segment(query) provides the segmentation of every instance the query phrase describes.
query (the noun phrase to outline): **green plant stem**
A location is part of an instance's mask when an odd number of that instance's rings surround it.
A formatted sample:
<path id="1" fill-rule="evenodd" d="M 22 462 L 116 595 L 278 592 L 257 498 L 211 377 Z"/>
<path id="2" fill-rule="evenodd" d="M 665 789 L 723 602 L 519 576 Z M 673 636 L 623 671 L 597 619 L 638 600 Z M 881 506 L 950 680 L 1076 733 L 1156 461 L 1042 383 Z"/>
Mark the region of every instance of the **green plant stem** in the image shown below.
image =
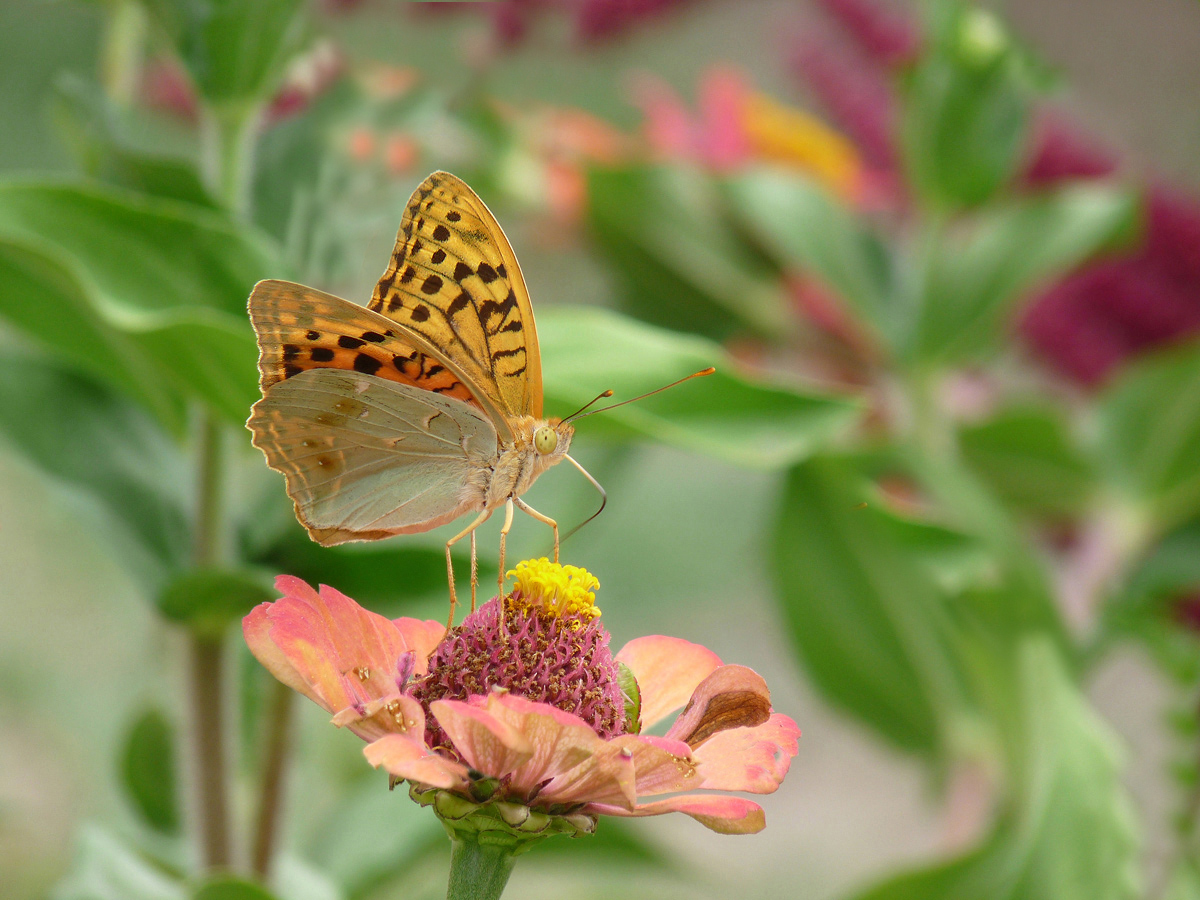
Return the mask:
<path id="1" fill-rule="evenodd" d="M 135 101 L 141 69 L 147 26 L 145 12 L 138 0 L 116 0 L 107 19 L 101 48 L 100 69 L 100 80 L 108 99 L 120 106 L 129 106 Z"/>
<path id="2" fill-rule="evenodd" d="M 202 174 L 206 183 L 236 219 L 248 218 L 251 194 L 252 163 L 261 112 L 258 105 L 229 104 L 222 106 L 206 106 L 201 109 L 200 129 Z"/>
<path id="3" fill-rule="evenodd" d="M 452 840 L 452 852 L 447 896 L 447 900 L 499 900 L 513 869 L 515 858 L 510 848 L 487 844 L 457 837 Z"/>
<path id="4" fill-rule="evenodd" d="M 269 875 L 279 833 L 279 815 L 283 800 L 289 751 L 294 691 L 282 682 L 273 682 L 267 721 L 263 763 L 261 773 L 260 799 L 255 827 L 251 864 L 254 874 L 265 881 Z"/>
<path id="5" fill-rule="evenodd" d="M 190 671 L 193 717 L 193 751 L 196 776 L 194 785 L 202 864 L 206 870 L 231 868 L 232 862 L 229 805 L 228 774 L 223 702 L 224 690 L 224 654 L 223 641 L 217 638 L 195 634 L 191 638 Z"/>

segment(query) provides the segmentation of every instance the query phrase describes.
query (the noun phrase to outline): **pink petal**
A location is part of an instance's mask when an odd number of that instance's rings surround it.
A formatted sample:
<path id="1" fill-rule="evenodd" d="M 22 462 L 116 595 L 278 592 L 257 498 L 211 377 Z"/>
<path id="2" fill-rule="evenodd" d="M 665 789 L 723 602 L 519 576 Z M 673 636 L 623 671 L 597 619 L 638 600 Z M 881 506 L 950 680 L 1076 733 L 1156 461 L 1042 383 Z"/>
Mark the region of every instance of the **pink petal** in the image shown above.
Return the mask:
<path id="1" fill-rule="evenodd" d="M 333 717 L 333 724 L 339 727 L 346 727 L 365 740 L 372 741 L 391 733 L 406 734 L 420 742 L 424 743 L 425 719 L 424 712 L 419 702 L 407 695 L 395 694 L 363 704 L 343 709 Z"/>
<path id="2" fill-rule="evenodd" d="M 700 149 L 704 161 L 719 171 L 727 171 L 748 161 L 751 153 L 750 143 L 744 125 L 746 102 L 749 92 L 744 76 L 734 68 L 717 66 L 710 69 L 704 74 L 700 84 L 701 132 L 699 137 Z"/>
<path id="3" fill-rule="evenodd" d="M 559 775 L 549 782 L 537 796 L 541 802 L 568 804 L 590 802 L 616 804 L 625 809 L 633 809 L 636 803 L 636 778 L 635 749 L 609 741 L 597 752 L 569 771 Z"/>
<path id="4" fill-rule="evenodd" d="M 735 665 L 724 665 L 714 670 L 696 689 L 683 712 L 667 732 L 667 737 L 687 742 L 694 749 L 716 733 L 731 728 L 760 725 L 768 720 L 771 712 L 769 691 L 762 677 L 747 667 Z"/>
<path id="5" fill-rule="evenodd" d="M 611 747 L 627 750 L 632 753 L 635 772 L 635 786 L 637 797 L 641 797 L 701 787 L 696 771 L 696 766 L 690 758 L 690 748 L 686 743 L 662 737 L 645 735 L 623 735 L 608 742 Z"/>
<path id="6" fill-rule="evenodd" d="M 687 159 L 692 157 L 695 139 L 690 115 L 683 103 L 668 83 L 661 79 L 647 75 L 638 78 L 633 87 L 633 101 L 641 110 L 644 118 L 643 131 L 647 143 L 658 157 L 669 159 Z"/>
<path id="7" fill-rule="evenodd" d="M 681 812 L 692 817 L 713 831 L 725 834 L 744 834 L 760 832 L 765 826 L 765 814 L 758 804 L 740 797 L 713 795 L 683 795 L 641 805 L 631 810 L 605 804 L 590 804 L 584 808 L 584 812 L 630 817 L 652 816 L 673 812 Z"/>
<path id="8" fill-rule="evenodd" d="M 281 575 L 275 583 L 282 596 L 279 600 L 256 608 L 244 621 L 244 634 L 252 652 L 276 677 L 332 712 L 394 694 L 397 690 L 398 664 L 410 648 L 402 631 L 394 622 L 367 610 L 334 589 L 322 585 L 319 593 L 300 579 Z"/>
<path id="9" fill-rule="evenodd" d="M 722 663 L 716 654 L 700 645 L 676 638 L 661 636 L 647 636 L 628 642 L 615 659 L 631 668 L 641 692 L 641 717 L 643 729 L 649 728 L 686 703 L 698 685 Z"/>
<path id="10" fill-rule="evenodd" d="M 771 793 L 779 787 L 798 749 L 800 730 L 792 719 L 782 714 L 773 714 L 767 722 L 754 727 L 739 727 L 718 732 L 698 747 L 692 755 L 698 766 L 699 783 L 693 786 L 707 789 Z"/>
<path id="11" fill-rule="evenodd" d="M 392 620 L 400 632 L 408 649 L 415 653 L 415 664 L 414 675 L 419 677 L 427 673 L 429 659 L 446 632 L 444 623 L 432 620 L 421 620 L 409 617 L 403 617 Z"/>
<path id="12" fill-rule="evenodd" d="M 442 789 L 455 789 L 465 786 L 468 781 L 467 769 L 459 763 L 431 752 L 423 741 L 404 734 L 389 734 L 364 747 L 364 754 L 371 765 L 377 768 L 382 767 L 390 774 L 419 784 Z"/>
<path id="13" fill-rule="evenodd" d="M 501 778 L 511 773 L 533 756 L 534 748 L 530 741 L 516 728 L 493 715 L 485 709 L 468 702 L 449 700 L 438 700 L 429 705 L 438 722 L 450 738 L 455 748 L 469 766 L 486 775 Z"/>
<path id="14" fill-rule="evenodd" d="M 513 772 L 510 790 L 515 794 L 528 797 L 537 785 L 555 776 L 569 771 L 589 757 L 603 749 L 605 743 L 585 721 L 576 716 L 544 703 L 536 702 L 508 693 L 494 692 L 488 696 L 487 708 L 490 713 L 525 736 L 534 750 L 532 757 Z"/>

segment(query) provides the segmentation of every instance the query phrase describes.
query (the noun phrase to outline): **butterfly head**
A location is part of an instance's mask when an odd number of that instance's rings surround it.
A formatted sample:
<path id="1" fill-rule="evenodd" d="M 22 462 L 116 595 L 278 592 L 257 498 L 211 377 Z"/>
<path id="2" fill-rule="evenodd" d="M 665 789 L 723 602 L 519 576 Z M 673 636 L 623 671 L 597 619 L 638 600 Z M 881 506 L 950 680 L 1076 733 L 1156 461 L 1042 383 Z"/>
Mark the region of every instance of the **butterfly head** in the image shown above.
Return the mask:
<path id="1" fill-rule="evenodd" d="M 560 461 L 569 450 L 573 434 L 573 425 L 556 418 L 534 422 L 531 436 L 531 440 L 540 468 L 544 469 Z"/>

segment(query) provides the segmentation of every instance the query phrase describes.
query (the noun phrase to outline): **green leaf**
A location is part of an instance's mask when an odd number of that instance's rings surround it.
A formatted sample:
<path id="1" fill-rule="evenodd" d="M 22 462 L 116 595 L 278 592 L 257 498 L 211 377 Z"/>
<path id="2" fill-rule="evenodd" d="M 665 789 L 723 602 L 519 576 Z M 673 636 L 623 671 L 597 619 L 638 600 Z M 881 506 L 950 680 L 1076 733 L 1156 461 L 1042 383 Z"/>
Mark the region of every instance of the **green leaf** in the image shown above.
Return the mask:
<path id="1" fill-rule="evenodd" d="M 226 877 L 218 877 L 208 881 L 195 890 L 191 895 L 190 900 L 275 900 L 274 895 L 256 884 L 236 878 Z"/>
<path id="2" fill-rule="evenodd" d="M 179 811 L 176 787 L 177 779 L 174 732 L 171 724 L 159 710 L 151 709 L 142 713 L 133 723 L 126 736 L 120 755 L 120 770 L 121 782 L 128 797 L 141 817 L 152 827 L 162 832 L 175 833 L 179 826 Z"/>
<path id="3" fill-rule="evenodd" d="M 1018 511 L 1040 517 L 1063 518 L 1079 514 L 1095 489 L 1095 474 L 1090 463 L 1074 444 L 1060 409 L 1045 405 L 1025 405 L 1004 409 L 987 421 L 963 428 L 959 435 L 960 449 L 967 463 L 1007 505 Z"/>
<path id="4" fill-rule="evenodd" d="M 1132 809 L 1122 784 L 1119 755 L 1107 726 L 1098 719 L 1068 675 L 1051 642 L 1033 638 L 1022 645 L 1019 656 L 1020 717 L 1013 730 L 1023 750 L 1015 775 L 1016 789 L 990 838 L 978 849 L 961 858 L 920 871 L 904 874 L 858 896 L 857 900 L 1107 900 L 1131 900 L 1139 895 L 1138 842 Z"/>
<path id="5" fill-rule="evenodd" d="M 712 365 L 718 372 L 579 423 L 581 435 L 646 436 L 693 451 L 708 453 L 742 465 L 770 468 L 786 465 L 809 456 L 838 435 L 855 419 L 859 406 L 850 400 L 771 385 L 742 377 L 720 347 L 704 339 L 670 332 L 596 308 L 552 308 L 538 315 L 547 404 L 558 415 L 569 415 L 604 389 L 614 389 L 613 403 L 636 396 Z"/>
<path id="6" fill-rule="evenodd" d="M 741 226 L 757 238 L 781 265 L 813 277 L 849 304 L 862 320 L 882 336 L 895 332 L 895 310 L 888 307 L 893 282 L 887 247 L 824 188 L 805 178 L 779 170 L 759 169 L 730 177 L 726 184 L 729 203 Z"/>
<path id="7" fill-rule="evenodd" d="M 0 431 L 9 443 L 53 478 L 90 496 L 110 515 L 119 534 L 109 534 L 118 541 L 127 534 L 152 566 L 147 574 L 150 584 L 187 560 L 190 543 L 187 488 L 187 461 L 177 448 L 139 407 L 102 385 L 33 354 L 9 350 L 0 356 Z"/>
<path id="8" fill-rule="evenodd" d="M 1161 534 L 1200 512 L 1200 416 L 1200 344 L 1194 343 L 1164 351 L 1134 364 L 1122 371 L 1100 398 L 1098 412 L 1099 427 L 1098 450 L 1107 475 Z"/>
<path id="9" fill-rule="evenodd" d="M 929 574 L 914 561 L 905 543 L 898 540 L 894 518 L 880 508 L 857 473 L 843 460 L 819 456 L 791 469 L 784 489 L 773 548 L 773 575 L 793 641 L 810 677 L 828 699 L 872 727 L 899 747 L 933 757 L 942 749 L 951 717 L 962 709 L 964 694 L 944 600 Z"/>
<path id="10" fill-rule="evenodd" d="M 69 873 L 50 892 L 51 900 L 185 900 L 186 894 L 181 884 L 119 838 L 95 825 L 85 824 L 80 830 L 77 849 Z"/>
<path id="11" fill-rule="evenodd" d="M 245 103 L 267 99 L 278 86 L 288 65 L 308 37 L 304 0 L 258 0 L 248 3 L 237 0 L 143 0 L 155 21 L 166 33 L 201 96 L 213 104 Z"/>
<path id="12" fill-rule="evenodd" d="M 60 127 L 84 172 L 94 178 L 137 192 L 211 208 L 217 205 L 192 161 L 142 149 L 128 135 L 123 113 L 97 86 L 69 73 L 56 83 L 53 111 Z"/>
<path id="13" fill-rule="evenodd" d="M 640 717 L 641 707 L 641 696 L 640 689 L 632 670 L 626 665 L 618 660 L 618 682 L 623 696 L 626 732 L 632 734 L 641 733 L 642 725 Z"/>
<path id="14" fill-rule="evenodd" d="M 257 238 L 234 226 L 223 215 L 191 206 L 92 187 L 60 184 L 0 182 L 0 278 L 7 278 L 12 289 L 0 291 L 0 313 L 64 357 L 105 377 L 147 404 L 169 428 L 180 429 L 179 409 L 184 398 L 197 398 L 240 425 L 257 394 L 254 339 L 243 309 L 252 284 L 274 270 L 270 254 Z"/>
<path id="15" fill-rule="evenodd" d="M 944 28 L 938 29 L 933 47 L 910 74 L 905 94 L 901 125 L 901 143 L 909 180 L 931 206 L 950 208 L 979 205 L 990 198 L 1011 176 L 1020 162 L 1028 125 L 1028 103 L 1014 46 L 993 13 L 958 3 Z"/>
<path id="16" fill-rule="evenodd" d="M 186 625 L 195 632 L 206 636 L 217 637 L 223 635 L 230 624 L 243 618 L 257 604 L 274 598 L 274 593 L 266 587 L 258 577 L 241 571 L 209 569 L 186 572 L 173 579 L 162 591 L 157 600 L 158 609 L 168 619 Z"/>
<path id="17" fill-rule="evenodd" d="M 678 326 L 683 322 L 688 330 L 723 339 L 742 326 L 772 338 L 786 334 L 792 327 L 783 292 L 776 274 L 743 243 L 724 219 L 714 185 L 704 173 L 676 166 L 591 170 L 588 183 L 589 225 L 622 287 L 623 300 L 633 313 L 656 324 Z"/>
<path id="18" fill-rule="evenodd" d="M 922 362 L 953 363 L 971 361 L 1000 345 L 1014 305 L 1037 287 L 1059 277 L 1102 250 L 1133 239 L 1141 209 L 1136 193 L 1093 185 L 1067 187 L 1051 194 L 1012 201 L 980 211 L 963 229 L 946 234 L 930 256 L 909 356 Z"/>

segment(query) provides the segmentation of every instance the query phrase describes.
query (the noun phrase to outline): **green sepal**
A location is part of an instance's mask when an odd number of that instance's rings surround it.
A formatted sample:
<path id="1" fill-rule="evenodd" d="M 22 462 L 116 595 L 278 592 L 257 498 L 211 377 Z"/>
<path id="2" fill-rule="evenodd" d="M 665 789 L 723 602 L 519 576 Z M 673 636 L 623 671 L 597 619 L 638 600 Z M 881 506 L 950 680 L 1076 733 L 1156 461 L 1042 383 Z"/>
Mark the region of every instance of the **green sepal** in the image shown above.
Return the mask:
<path id="1" fill-rule="evenodd" d="M 514 855 L 524 853 L 542 840 L 555 834 L 566 834 L 573 837 L 594 833 L 597 817 L 583 813 L 553 814 L 510 801 L 496 800 L 477 802 L 446 790 L 424 788 L 410 783 L 409 795 L 419 805 L 432 807 L 452 840 L 464 840 L 503 848 Z"/>
<path id="2" fill-rule="evenodd" d="M 632 670 L 626 665 L 618 660 L 618 684 L 621 690 L 624 702 L 625 720 L 625 732 L 632 734 L 640 733 L 642 726 L 640 718 L 641 704 L 640 688 Z"/>

